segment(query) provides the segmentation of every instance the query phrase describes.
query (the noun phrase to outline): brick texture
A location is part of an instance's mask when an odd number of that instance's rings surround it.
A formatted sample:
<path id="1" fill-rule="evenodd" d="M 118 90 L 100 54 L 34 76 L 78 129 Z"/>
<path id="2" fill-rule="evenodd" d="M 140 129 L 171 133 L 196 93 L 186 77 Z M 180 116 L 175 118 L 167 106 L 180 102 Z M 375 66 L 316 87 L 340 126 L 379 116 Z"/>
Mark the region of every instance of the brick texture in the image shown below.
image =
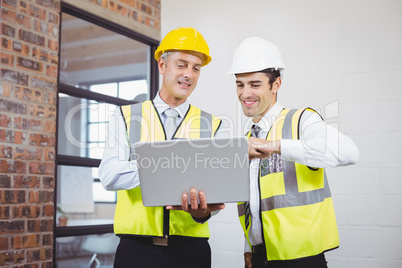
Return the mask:
<path id="1" fill-rule="evenodd" d="M 53 267 L 53 239 L 55 150 L 56 130 L 56 113 L 57 81 L 60 4 L 60 0 L 2 0 L 0 14 L 0 77 L 1 81 L 0 90 L 0 248 L 0 267 Z"/>
<path id="2" fill-rule="evenodd" d="M 154 29 L 160 31 L 160 22 L 161 0 L 98 0 L 83 0 L 85 1 L 94 2 L 99 5 L 114 12 L 130 18 L 136 21 Z"/>
<path id="3" fill-rule="evenodd" d="M 60 0 L 0 0 L 0 154 L 0 267 L 54 267 L 53 250 L 55 174 L 57 99 L 57 83 L 59 56 Z M 160 0 L 82 0 L 107 10 L 116 16 L 125 16 L 128 21 L 133 20 L 144 25 L 147 29 L 160 31 Z"/>

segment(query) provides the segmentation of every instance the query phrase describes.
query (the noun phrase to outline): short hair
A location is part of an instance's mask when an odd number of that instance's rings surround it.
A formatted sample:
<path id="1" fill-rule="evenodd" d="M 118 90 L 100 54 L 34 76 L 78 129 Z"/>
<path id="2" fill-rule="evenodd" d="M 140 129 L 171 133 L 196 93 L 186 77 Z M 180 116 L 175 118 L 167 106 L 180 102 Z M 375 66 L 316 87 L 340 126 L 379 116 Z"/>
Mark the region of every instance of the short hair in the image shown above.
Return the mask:
<path id="1" fill-rule="evenodd" d="M 167 66 L 168 58 L 171 54 L 175 53 L 171 51 L 168 51 L 163 53 L 162 54 L 160 57 L 161 58 L 164 60 L 165 66 Z"/>
<path id="2" fill-rule="evenodd" d="M 171 50 L 164 52 L 160 57 L 161 59 L 162 57 L 165 63 L 165 66 L 167 66 L 168 57 L 174 53 L 177 52 L 182 52 L 186 53 L 191 54 L 198 57 L 202 60 L 202 63 L 204 63 L 204 54 L 200 52 L 185 50 Z"/>
<path id="3" fill-rule="evenodd" d="M 265 74 L 269 79 L 268 83 L 272 88 L 273 83 L 275 82 L 278 77 L 282 77 L 282 70 L 280 69 L 270 68 L 268 68 L 261 71 L 261 72 Z M 276 92 L 275 97 L 276 101 L 278 97 L 278 92 Z"/>
<path id="4" fill-rule="evenodd" d="M 261 71 L 260 72 L 264 73 L 269 79 L 269 83 L 272 87 L 273 82 L 279 77 L 281 77 L 281 70 L 279 69 L 272 68 L 268 68 Z"/>

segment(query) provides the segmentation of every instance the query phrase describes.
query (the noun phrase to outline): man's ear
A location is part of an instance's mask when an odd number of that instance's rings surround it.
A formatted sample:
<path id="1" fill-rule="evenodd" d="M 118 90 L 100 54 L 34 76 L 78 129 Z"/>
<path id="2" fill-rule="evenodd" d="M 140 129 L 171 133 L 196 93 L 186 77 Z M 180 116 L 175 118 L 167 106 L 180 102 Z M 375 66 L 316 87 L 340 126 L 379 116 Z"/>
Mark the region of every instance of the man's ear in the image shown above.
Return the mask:
<path id="1" fill-rule="evenodd" d="M 272 85 L 272 93 L 275 94 L 276 94 L 279 89 L 281 86 L 281 78 L 279 77 L 278 76 Z"/>
<path id="2" fill-rule="evenodd" d="M 160 74 L 163 75 L 164 75 L 164 74 L 166 67 L 165 61 L 161 56 L 158 61 L 158 69 Z"/>

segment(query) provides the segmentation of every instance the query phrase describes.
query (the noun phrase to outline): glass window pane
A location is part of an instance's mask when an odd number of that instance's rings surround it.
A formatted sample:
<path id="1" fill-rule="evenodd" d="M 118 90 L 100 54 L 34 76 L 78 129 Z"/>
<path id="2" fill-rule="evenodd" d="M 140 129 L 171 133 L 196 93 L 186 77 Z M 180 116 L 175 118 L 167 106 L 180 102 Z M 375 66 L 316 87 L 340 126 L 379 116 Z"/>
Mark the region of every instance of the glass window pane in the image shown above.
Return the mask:
<path id="1" fill-rule="evenodd" d="M 81 236 L 61 237 L 56 238 L 56 266 L 60 268 L 83 267 L 113 267 L 115 253 L 120 239 L 113 233 L 108 234 L 92 235 Z M 95 255 L 96 259 L 94 258 L 92 263 L 89 263 Z M 97 260 L 101 265 L 96 265 Z M 93 254 L 98 253 L 97 255 Z"/>
<path id="2" fill-rule="evenodd" d="M 72 155 L 77 156 L 85 157 L 86 152 L 85 152 L 87 131 L 87 127 L 88 119 L 87 121 L 88 108 L 87 101 L 84 99 L 73 97 L 63 94 L 59 94 L 59 102 L 58 115 L 59 119 L 58 126 L 58 154 Z"/>
<path id="3" fill-rule="evenodd" d="M 61 35 L 60 60 L 60 82 L 85 89 L 89 89 L 96 92 L 116 97 L 117 93 L 114 84 L 123 81 L 143 80 L 146 81 L 146 94 L 149 90 L 150 64 L 150 46 L 106 29 L 68 14 L 62 12 Z M 128 99 L 132 100 L 134 96 L 128 96 Z M 100 84 L 108 84 L 101 86 L 97 86 Z M 90 85 L 98 85 L 93 87 Z"/>
<path id="4" fill-rule="evenodd" d="M 96 158 L 101 159 L 102 155 L 100 151 L 99 143 L 105 143 L 107 121 L 115 110 L 117 106 L 110 104 L 100 103 L 93 101 L 89 101 L 85 99 L 74 97 L 64 94 L 59 94 L 59 110 L 58 114 L 59 118 L 58 127 L 58 154 Z M 96 156 L 92 151 L 96 150 Z M 92 142 L 96 142 L 96 144 L 91 144 Z"/>
<path id="5" fill-rule="evenodd" d="M 118 84 L 116 83 L 108 83 L 104 84 L 101 84 L 91 85 L 89 88 L 90 91 L 96 92 L 102 94 L 111 96 L 115 97 L 119 97 L 117 96 L 117 92 Z"/>
<path id="6" fill-rule="evenodd" d="M 102 220 L 108 220 L 111 224 L 114 217 L 115 201 L 116 192 L 112 191 L 109 192 L 103 189 L 100 183 L 95 181 L 98 168 L 92 167 L 66 166 L 59 164 L 57 171 L 57 184 L 58 188 L 57 199 L 58 209 L 57 216 L 58 220 L 61 214 L 68 216 L 68 221 L 67 226 L 78 225 L 84 223 L 89 225 L 94 223 L 97 224 L 101 224 Z M 101 202 L 113 202 L 106 204 L 98 204 L 96 199 L 105 199 Z M 89 220 L 85 222 L 81 222 L 81 220 Z M 94 187 L 96 188 L 96 192 L 94 192 Z M 59 219 L 57 224 L 60 225 Z"/>
<path id="7" fill-rule="evenodd" d="M 116 202 L 116 192 L 114 191 L 106 191 L 103 187 L 100 182 L 95 182 L 92 184 L 93 188 L 93 197 L 95 202 Z"/>
<path id="8" fill-rule="evenodd" d="M 90 119 L 89 117 L 90 122 L 106 122 L 109 120 L 110 116 L 112 116 L 116 109 L 116 106 L 112 104 L 104 103 L 99 103 L 95 101 L 90 101 L 90 107 L 89 111 L 90 115 Z"/>
<path id="9" fill-rule="evenodd" d="M 58 203 L 60 208 L 66 213 L 85 213 L 94 214 L 94 204 L 92 190 L 92 184 L 94 179 L 92 176 L 92 169 L 94 168 L 88 167 L 70 166 L 58 165 L 58 186 L 60 191 L 58 197 Z"/>
<path id="10" fill-rule="evenodd" d="M 91 158 L 101 159 L 102 158 L 105 145 L 105 143 L 104 142 L 100 142 L 98 143 L 91 143 L 89 147 L 89 153 L 88 157 Z"/>
<path id="11" fill-rule="evenodd" d="M 88 141 L 90 142 L 94 142 L 105 141 L 106 137 L 106 123 L 94 123 L 91 122 L 90 126 L 89 124 L 89 132 Z"/>
<path id="12" fill-rule="evenodd" d="M 119 83 L 119 98 L 130 100 L 135 100 L 139 102 L 140 102 L 144 101 L 148 99 L 148 86 L 147 82 L 144 78 L 143 80 L 129 81 Z"/>

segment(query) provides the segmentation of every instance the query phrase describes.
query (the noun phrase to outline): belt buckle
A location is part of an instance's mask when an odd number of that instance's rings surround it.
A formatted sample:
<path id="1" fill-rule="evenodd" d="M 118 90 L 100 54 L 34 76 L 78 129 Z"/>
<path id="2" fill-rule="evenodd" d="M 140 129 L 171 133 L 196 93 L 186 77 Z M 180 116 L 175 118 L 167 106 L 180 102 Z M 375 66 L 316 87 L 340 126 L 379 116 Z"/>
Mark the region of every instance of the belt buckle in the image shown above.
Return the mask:
<path id="1" fill-rule="evenodd" d="M 166 237 L 153 237 L 153 243 L 154 245 L 163 246 L 168 246 L 168 238 Z"/>

